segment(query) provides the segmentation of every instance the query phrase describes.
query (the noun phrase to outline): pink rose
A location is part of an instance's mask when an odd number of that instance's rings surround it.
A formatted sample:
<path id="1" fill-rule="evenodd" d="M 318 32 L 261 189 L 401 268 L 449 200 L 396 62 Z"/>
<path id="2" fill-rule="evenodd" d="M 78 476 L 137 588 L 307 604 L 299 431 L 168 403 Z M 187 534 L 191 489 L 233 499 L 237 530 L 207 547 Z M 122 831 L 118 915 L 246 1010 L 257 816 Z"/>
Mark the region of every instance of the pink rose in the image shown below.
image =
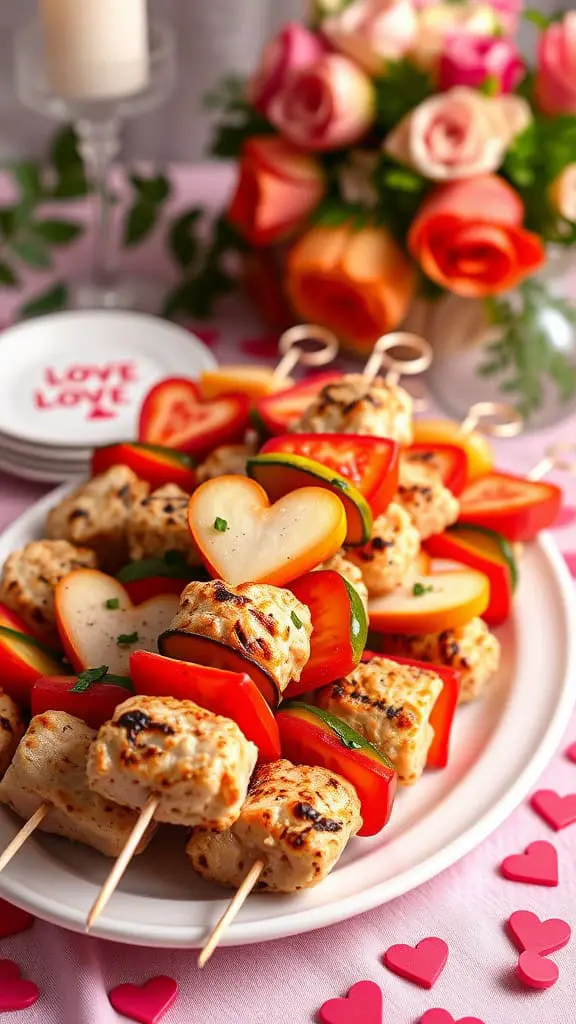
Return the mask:
<path id="1" fill-rule="evenodd" d="M 363 71 L 345 57 L 335 54 L 325 54 L 311 67 L 292 74 L 283 90 L 274 97 L 268 111 L 269 118 L 285 138 L 304 149 L 322 151 L 337 149 L 357 142 L 369 129 L 375 118 L 375 92 L 371 81 Z"/>
<path id="2" fill-rule="evenodd" d="M 553 115 L 567 114 L 576 116 L 576 11 L 569 11 L 561 21 L 551 24 L 540 36 L 536 85 L 536 99 L 539 106 L 546 114 Z"/>
<path id="3" fill-rule="evenodd" d="M 576 163 L 572 163 L 565 167 L 557 177 L 550 188 L 550 199 L 553 206 L 562 217 L 571 222 L 576 222 Z"/>
<path id="4" fill-rule="evenodd" d="M 526 127 L 531 117 L 527 101 L 515 96 L 489 97 L 463 85 L 430 97 L 409 114 L 389 133 L 384 142 L 384 150 L 395 159 L 413 168 L 429 179 L 437 181 L 449 181 L 488 173 L 498 168 L 512 139 Z"/>
<path id="5" fill-rule="evenodd" d="M 416 35 L 417 21 L 412 0 L 354 0 L 341 13 L 325 19 L 321 26 L 322 32 L 333 46 L 354 60 L 370 75 L 382 74 L 386 60 L 398 60 L 409 50 Z"/>
<path id="6" fill-rule="evenodd" d="M 491 0 L 491 4 L 495 11 L 498 19 L 501 30 L 508 35 L 512 35 L 516 33 L 521 15 L 523 10 L 523 0 Z"/>
<path id="7" fill-rule="evenodd" d="M 487 37 L 496 35 L 499 28 L 499 20 L 493 7 L 490 3 L 476 2 L 451 3 L 447 2 L 433 2 L 429 4 L 424 0 L 416 0 L 418 6 L 418 30 L 412 49 L 412 55 L 417 64 L 424 69 L 435 69 L 445 46 L 446 40 L 453 35 L 469 35 Z"/>
<path id="8" fill-rule="evenodd" d="M 298 23 L 288 23 L 276 37 L 269 42 L 264 51 L 260 66 L 248 86 L 250 102 L 265 115 L 272 99 L 284 86 L 289 75 L 293 72 L 312 65 L 327 50 L 320 38 Z"/>
<path id="9" fill-rule="evenodd" d="M 524 64 L 513 41 L 505 38 L 496 38 L 462 35 L 453 35 L 446 40 L 440 62 L 439 72 L 440 88 L 444 90 L 460 85 L 478 88 L 489 79 L 493 82 L 497 93 L 509 93 L 515 89 L 525 72 Z"/>

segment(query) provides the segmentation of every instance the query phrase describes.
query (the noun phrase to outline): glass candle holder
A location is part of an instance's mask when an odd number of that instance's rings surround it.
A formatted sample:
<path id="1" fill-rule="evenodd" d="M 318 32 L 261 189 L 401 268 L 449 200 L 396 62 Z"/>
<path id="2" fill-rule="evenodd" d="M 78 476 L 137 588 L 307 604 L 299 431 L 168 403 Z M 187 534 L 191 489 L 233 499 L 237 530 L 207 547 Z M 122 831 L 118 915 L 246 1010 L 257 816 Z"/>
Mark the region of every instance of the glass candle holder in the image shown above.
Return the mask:
<path id="1" fill-rule="evenodd" d="M 41 24 L 37 21 L 27 24 L 15 35 L 15 66 L 17 93 L 23 105 L 45 116 L 73 124 L 78 138 L 79 148 L 92 189 L 94 244 L 91 270 L 86 277 L 70 282 L 70 305 L 75 308 L 150 308 L 150 284 L 122 274 L 119 269 L 117 252 L 111 233 L 112 194 L 109 185 L 110 168 L 121 152 L 121 127 L 124 120 L 149 113 L 165 102 L 174 87 L 176 67 L 174 31 L 167 22 L 155 20 L 149 27 L 149 74 L 145 85 L 140 91 L 127 95 L 102 99 L 77 99 L 58 95 L 51 86 L 46 67 L 44 42 Z"/>

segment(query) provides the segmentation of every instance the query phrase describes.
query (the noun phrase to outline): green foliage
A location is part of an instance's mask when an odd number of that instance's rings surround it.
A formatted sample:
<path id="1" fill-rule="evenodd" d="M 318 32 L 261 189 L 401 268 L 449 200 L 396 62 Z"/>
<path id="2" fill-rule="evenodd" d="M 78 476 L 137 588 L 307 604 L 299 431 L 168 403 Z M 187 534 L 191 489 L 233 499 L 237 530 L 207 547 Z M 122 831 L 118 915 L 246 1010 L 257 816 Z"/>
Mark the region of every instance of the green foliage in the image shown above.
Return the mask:
<path id="1" fill-rule="evenodd" d="M 380 201 L 377 213 L 377 222 L 387 227 L 392 233 L 400 245 L 405 248 L 410 227 L 430 187 L 430 183 L 416 172 L 400 164 L 386 155 L 382 154 L 375 170 L 374 183 Z"/>
<path id="2" fill-rule="evenodd" d="M 158 224 L 162 209 L 171 192 L 171 186 L 165 174 L 157 174 L 148 178 L 135 174 L 130 174 L 129 179 L 134 191 L 134 198 L 126 213 L 123 235 L 123 244 L 128 247 L 142 243 L 154 230 Z"/>
<path id="3" fill-rule="evenodd" d="M 207 240 L 202 241 L 196 230 L 198 223 L 196 212 L 191 210 L 187 226 L 188 240 L 186 252 L 180 249 L 180 257 L 186 256 L 187 263 L 183 280 L 167 295 L 163 309 L 163 315 L 169 318 L 176 318 L 180 316 L 190 316 L 202 319 L 210 315 L 214 305 L 219 299 L 233 290 L 235 286 L 235 279 L 229 268 L 230 257 L 236 256 L 248 248 L 245 243 L 222 215 L 211 224 Z"/>
<path id="4" fill-rule="evenodd" d="M 168 237 L 168 244 L 170 252 L 175 261 L 182 270 L 186 271 L 193 265 L 198 256 L 200 244 L 196 231 L 203 212 L 200 207 L 196 207 L 177 218 L 170 227 Z"/>
<path id="5" fill-rule="evenodd" d="M 68 301 L 68 291 L 66 285 L 62 283 L 57 283 L 27 302 L 20 308 L 19 315 L 21 319 L 26 319 L 65 309 Z"/>
<path id="6" fill-rule="evenodd" d="M 392 129 L 409 112 L 434 92 L 434 83 L 429 73 L 418 68 L 407 59 L 387 63 L 386 74 L 375 80 L 377 109 L 376 126 L 379 134 L 383 135 Z"/>
<path id="7" fill-rule="evenodd" d="M 205 108 L 217 115 L 214 134 L 209 149 L 209 155 L 222 159 L 237 159 L 240 155 L 245 140 L 251 136 L 274 133 L 274 129 L 264 117 L 249 104 L 245 92 L 245 81 L 240 75 L 229 75 L 222 80 L 214 90 L 206 94 L 204 101 Z"/>
<path id="8" fill-rule="evenodd" d="M 85 173 L 83 162 L 78 149 L 78 141 L 74 129 L 66 124 L 55 136 L 49 151 L 49 162 L 53 170 L 54 182 L 49 191 L 53 199 L 69 199 L 80 198 L 88 194 L 90 188 Z"/>

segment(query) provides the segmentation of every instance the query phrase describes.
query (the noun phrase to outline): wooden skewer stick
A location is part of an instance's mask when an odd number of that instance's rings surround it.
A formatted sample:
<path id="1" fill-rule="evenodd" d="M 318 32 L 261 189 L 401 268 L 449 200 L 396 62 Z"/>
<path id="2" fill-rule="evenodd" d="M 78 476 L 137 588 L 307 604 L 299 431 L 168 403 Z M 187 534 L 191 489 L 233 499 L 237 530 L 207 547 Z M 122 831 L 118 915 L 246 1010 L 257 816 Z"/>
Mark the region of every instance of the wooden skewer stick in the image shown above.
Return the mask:
<path id="1" fill-rule="evenodd" d="M 334 360 L 338 352 L 339 346 L 337 337 L 329 329 L 313 324 L 300 324 L 290 328 L 281 335 L 278 346 L 281 358 L 274 370 L 273 375 L 277 382 L 282 381 L 287 377 L 297 364 L 310 367 L 316 367 L 324 365 Z M 317 347 L 312 350 L 307 350 L 302 346 L 306 343 L 314 343 Z"/>
<path id="2" fill-rule="evenodd" d="M 5 868 L 29 837 L 42 822 L 50 810 L 50 804 L 43 802 L 21 828 L 0 856 L 0 872 Z"/>
<path id="3" fill-rule="evenodd" d="M 120 855 L 113 866 L 101 890 L 88 915 L 85 930 L 88 932 L 104 909 L 114 893 L 158 807 L 159 799 L 156 795 L 151 795 L 141 811 L 138 819 Z"/>
<path id="4" fill-rule="evenodd" d="M 246 876 L 223 914 L 211 933 L 199 955 L 197 963 L 199 968 L 204 967 L 218 946 L 222 936 L 235 918 L 256 884 L 265 866 L 261 860 L 256 860 Z"/>
<path id="5" fill-rule="evenodd" d="M 422 373 L 431 365 L 433 352 L 430 345 L 424 338 L 411 332 L 398 331 L 381 336 L 374 345 L 372 352 L 364 368 L 362 375 L 367 385 L 371 383 L 384 368 L 386 370 L 385 381 L 391 385 L 397 385 L 401 377 L 406 375 L 410 376 Z M 412 355 L 402 359 L 395 359 L 388 352 L 395 348 L 401 348 Z"/>

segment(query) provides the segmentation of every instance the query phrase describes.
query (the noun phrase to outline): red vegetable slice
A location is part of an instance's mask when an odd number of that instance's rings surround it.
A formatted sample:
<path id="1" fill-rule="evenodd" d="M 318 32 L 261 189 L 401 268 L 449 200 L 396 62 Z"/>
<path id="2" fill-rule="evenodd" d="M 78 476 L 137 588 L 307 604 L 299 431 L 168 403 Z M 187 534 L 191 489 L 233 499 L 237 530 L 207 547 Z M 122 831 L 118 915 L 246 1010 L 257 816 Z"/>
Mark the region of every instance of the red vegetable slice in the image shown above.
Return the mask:
<path id="1" fill-rule="evenodd" d="M 445 444 L 430 444 L 422 443 L 410 446 L 404 453 L 405 460 L 434 467 L 440 474 L 444 485 L 456 496 L 461 494 L 466 484 L 468 471 L 468 462 L 465 450 L 455 445 Z"/>
<path id="2" fill-rule="evenodd" d="M 377 834 L 389 820 L 397 785 L 397 775 L 390 762 L 373 746 L 341 720 L 321 709 L 296 702 L 288 702 L 279 712 L 276 719 L 280 733 L 282 754 L 295 764 L 319 765 L 344 777 L 354 786 L 360 800 L 363 824 L 358 836 L 369 836 Z"/>
<path id="3" fill-rule="evenodd" d="M 551 526 L 558 516 L 562 503 L 562 490 L 555 485 L 541 481 L 533 481 L 502 472 L 493 472 L 467 486 L 461 496 L 461 509 L 459 522 L 482 526 L 495 531 L 510 540 L 525 542 L 531 540 L 541 531 Z"/>
<path id="4" fill-rule="evenodd" d="M 246 737 L 259 748 L 259 761 L 277 760 L 280 756 L 280 743 L 278 727 L 270 709 L 256 685 L 246 673 L 228 671 L 175 660 L 152 653 L 137 651 L 131 655 L 130 668 L 132 681 L 137 694 L 163 697 L 170 696 L 182 700 L 191 700 L 204 708 L 234 721 Z"/>
<path id="5" fill-rule="evenodd" d="M 92 460 L 92 475 L 96 476 L 119 464 L 127 466 L 141 479 L 147 481 L 154 490 L 169 483 L 179 485 L 186 493 L 191 493 L 196 485 L 196 476 L 193 460 L 186 454 L 169 447 L 138 442 L 124 442 L 119 444 L 109 445 L 95 449 Z"/>
<path id="6" fill-rule="evenodd" d="M 497 626 L 506 621 L 511 611 L 515 578 L 515 567 L 514 556 L 507 540 L 493 531 L 481 527 L 469 526 L 462 524 L 442 534 L 430 537 L 425 543 L 426 551 L 434 558 L 453 560 L 469 566 L 482 572 L 488 577 L 490 584 L 490 598 L 488 607 L 482 616 L 489 626 Z"/>
<path id="7" fill-rule="evenodd" d="M 399 445 L 391 439 L 360 435 L 342 434 L 316 434 L 305 433 L 284 435 L 270 439 L 262 448 L 260 454 L 279 453 L 293 454 L 309 458 L 340 474 L 352 483 L 370 505 L 374 516 L 383 513 L 398 489 Z"/>
<path id="8" fill-rule="evenodd" d="M 98 729 L 111 718 L 117 705 L 128 699 L 134 692 L 129 679 L 124 677 L 110 676 L 103 672 L 102 679 L 89 684 L 86 689 L 82 689 L 82 676 L 42 676 L 35 683 L 31 692 L 31 711 L 34 716 L 49 711 L 62 711 L 82 720 L 93 729 Z"/>
<path id="9" fill-rule="evenodd" d="M 367 635 L 367 616 L 361 600 L 355 588 L 337 572 L 330 570 L 321 570 L 308 573 L 291 582 L 287 587 L 304 604 L 310 609 L 312 619 L 311 654 L 298 682 L 290 683 L 283 696 L 290 698 L 327 684 L 349 673 L 360 662 Z"/>
<path id="10" fill-rule="evenodd" d="M 4 606 L 0 604 L 0 687 L 21 706 L 28 706 L 33 685 L 39 677 L 45 674 L 57 674 L 64 671 L 59 654 L 46 646 L 42 641 L 32 634 L 24 622 L 19 617 Z"/>
<path id="11" fill-rule="evenodd" d="M 293 387 L 277 393 L 272 394 L 258 401 L 255 406 L 254 419 L 257 426 L 272 435 L 285 434 L 293 424 L 297 421 L 319 393 L 323 387 L 340 379 L 343 375 L 337 371 L 315 375 L 307 378 Z"/>
<path id="12" fill-rule="evenodd" d="M 141 408 L 138 441 L 182 450 L 200 458 L 219 445 L 241 440 L 248 424 L 250 405 L 249 396 L 241 394 L 231 394 L 212 401 L 202 401 L 197 387 L 193 382 L 183 378 L 170 378 L 159 383 L 147 395 Z"/>
<path id="13" fill-rule="evenodd" d="M 167 630 L 158 638 L 158 646 L 161 654 L 177 661 L 188 662 L 235 673 L 248 674 L 271 708 L 275 709 L 278 705 L 280 698 L 279 690 L 275 680 L 247 655 L 245 655 L 221 642 L 196 634 L 175 630 Z"/>

